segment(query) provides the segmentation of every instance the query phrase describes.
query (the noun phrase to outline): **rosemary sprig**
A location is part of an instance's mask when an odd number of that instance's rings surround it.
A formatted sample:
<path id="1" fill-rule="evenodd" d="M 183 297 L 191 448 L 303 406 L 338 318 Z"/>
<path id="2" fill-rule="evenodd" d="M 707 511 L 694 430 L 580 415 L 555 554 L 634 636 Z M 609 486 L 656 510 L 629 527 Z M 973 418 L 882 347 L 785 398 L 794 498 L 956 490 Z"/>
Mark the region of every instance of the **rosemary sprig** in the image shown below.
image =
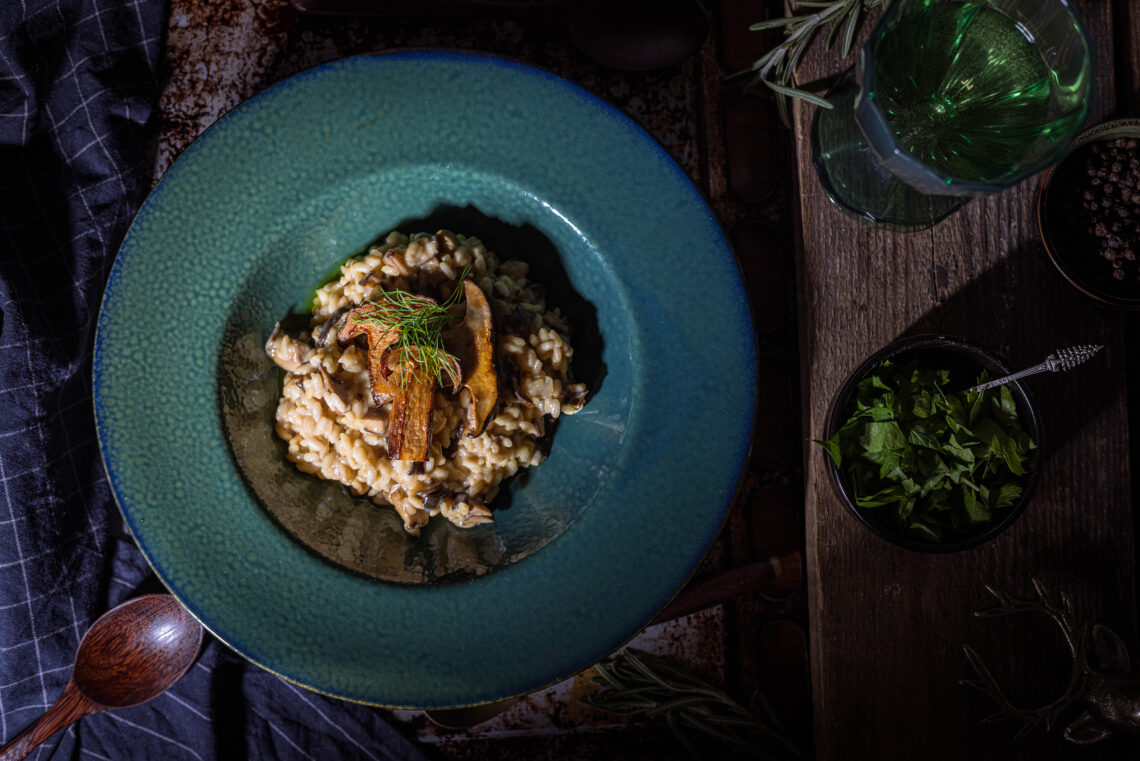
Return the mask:
<path id="1" fill-rule="evenodd" d="M 673 733 L 695 758 L 750 759 L 764 761 L 787 761 L 804 758 L 796 746 L 782 731 L 779 721 L 761 694 L 757 696 L 757 713 L 748 710 L 719 689 L 679 667 L 661 659 L 654 659 L 627 649 L 610 660 L 595 666 L 599 675 L 591 681 L 603 689 L 596 694 L 578 699 L 584 705 L 616 715 L 662 718 Z"/>
<path id="2" fill-rule="evenodd" d="M 439 303 L 432 299 L 399 289 L 387 290 L 380 286 L 380 297 L 366 302 L 379 308 L 359 319 L 379 325 L 384 331 L 393 330 L 398 331 L 394 360 L 397 367 L 410 367 L 416 379 L 425 382 L 431 381 L 443 385 L 446 377 L 454 387 L 459 384 L 461 371 L 457 357 L 447 351 L 443 342 L 443 332 L 456 318 L 450 311 L 451 307 L 458 304 L 463 292 L 462 283 L 469 271 L 469 267 L 464 270 L 448 298 Z M 400 383 L 407 383 L 410 378 L 401 372 Z"/>
<path id="3" fill-rule="evenodd" d="M 787 97 L 796 97 L 824 108 L 832 108 L 831 104 L 824 98 L 796 87 L 793 79 L 796 66 L 811 41 L 824 26 L 830 25 L 825 48 L 831 50 L 836 38 L 841 35 L 841 58 L 848 58 L 861 18 L 865 12 L 880 5 L 885 6 L 890 0 L 800 0 L 794 4 L 796 9 L 814 9 L 809 13 L 770 19 L 752 24 L 748 29 L 755 31 L 783 28 L 785 39 L 755 61 L 747 72 L 753 72 L 757 81 L 768 87 L 776 94 L 778 111 L 784 124 L 790 125 Z"/>

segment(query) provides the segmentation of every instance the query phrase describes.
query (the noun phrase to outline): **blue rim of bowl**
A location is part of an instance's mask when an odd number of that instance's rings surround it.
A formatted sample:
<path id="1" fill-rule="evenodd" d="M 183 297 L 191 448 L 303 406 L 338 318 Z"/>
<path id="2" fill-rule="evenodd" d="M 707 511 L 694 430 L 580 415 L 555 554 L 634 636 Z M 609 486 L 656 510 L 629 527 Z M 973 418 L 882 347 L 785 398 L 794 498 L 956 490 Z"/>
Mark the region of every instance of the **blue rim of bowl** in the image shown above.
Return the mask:
<path id="1" fill-rule="evenodd" d="M 96 333 L 93 377 L 96 429 L 101 454 L 114 500 L 144 557 L 163 584 L 218 639 L 250 661 L 291 682 L 315 691 L 355 702 L 388 707 L 431 708 L 462 707 L 510 697 L 552 684 L 584 669 L 634 636 L 662 610 L 698 567 L 727 519 L 728 511 L 740 485 L 750 449 L 755 422 L 757 395 L 754 383 L 749 384 L 750 415 L 740 423 L 731 470 L 735 473 L 726 499 L 712 509 L 699 536 L 700 548 L 669 595 L 653 609 L 646 608 L 638 614 L 638 626 L 628 627 L 622 635 L 595 646 L 568 666 L 550 669 L 521 692 L 500 693 L 471 700 L 442 699 L 421 704 L 394 702 L 374 694 L 333 688 L 290 673 L 289 669 L 259 656 L 241 637 L 200 607 L 187 595 L 161 558 L 154 557 L 140 536 L 142 527 L 125 497 L 115 466 L 114 434 L 105 428 L 106 415 L 100 390 L 105 378 L 99 356 L 104 349 L 103 337 L 106 311 L 113 290 L 122 274 L 122 259 L 117 257 L 108 280 Z M 168 170 L 136 215 L 135 223 L 149 212 L 151 202 L 165 181 L 177 176 L 182 158 L 201 149 L 221 125 L 233 123 L 254 105 L 276 97 L 294 83 L 361 61 L 404 60 L 479 62 L 541 78 L 562 96 L 578 99 L 647 147 L 671 168 L 678 191 L 700 205 L 707 217 L 706 223 L 714 227 L 732 264 L 737 281 L 729 284 L 738 287 L 749 322 L 741 328 L 751 332 L 749 344 L 751 355 L 745 359 L 755 379 L 757 341 L 752 322 L 753 307 L 743 286 L 740 264 L 723 229 L 692 180 L 661 145 L 634 120 L 590 92 L 546 70 L 496 55 L 481 52 L 427 49 L 410 49 L 358 55 L 318 65 L 278 82 L 244 101 L 206 129 Z"/>
<path id="2" fill-rule="evenodd" d="M 891 543 L 909 550 L 927 553 L 952 553 L 975 548 L 994 539 L 1016 521 L 1031 500 L 1039 479 L 1043 451 L 1041 421 L 1029 394 L 1017 380 L 1008 384 L 1016 401 L 1026 429 L 1036 444 L 1036 458 L 1028 471 L 1021 497 L 1001 518 L 983 531 L 954 542 L 937 543 L 914 540 L 887 527 L 857 507 L 849 495 L 844 475 L 831 457 L 823 453 L 830 479 L 836 494 L 847 509 L 875 534 Z M 1004 359 L 991 350 L 956 337 L 939 334 L 920 334 L 897 339 L 870 355 L 848 376 L 833 397 L 827 413 L 824 440 L 829 439 L 845 420 L 847 402 L 856 385 L 883 361 L 911 353 L 943 351 L 966 358 L 1000 377 L 1011 372 Z"/>

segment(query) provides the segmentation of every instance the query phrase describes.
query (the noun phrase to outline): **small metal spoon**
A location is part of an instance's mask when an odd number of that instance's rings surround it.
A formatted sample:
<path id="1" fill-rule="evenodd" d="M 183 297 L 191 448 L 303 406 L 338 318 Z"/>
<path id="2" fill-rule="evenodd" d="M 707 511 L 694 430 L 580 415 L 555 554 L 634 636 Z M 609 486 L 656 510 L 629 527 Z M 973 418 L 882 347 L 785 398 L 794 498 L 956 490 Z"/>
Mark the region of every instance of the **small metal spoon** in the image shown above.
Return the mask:
<path id="1" fill-rule="evenodd" d="M 1047 357 L 1043 362 L 1015 373 L 976 385 L 962 392 L 963 394 L 973 391 L 980 391 L 1005 384 L 1020 378 L 1046 371 L 1055 372 L 1068 371 L 1085 362 L 1102 349 L 1103 345 L 1080 345 L 1061 349 Z"/>
<path id="2" fill-rule="evenodd" d="M 40 719 L 0 751 L 0 761 L 21 760 L 48 738 L 80 718 L 102 711 L 138 705 L 158 696 L 176 683 L 194 662 L 202 643 L 203 627 L 171 595 L 151 594 L 132 599 L 108 611 L 95 622 L 80 642 L 72 675 L 60 697 Z"/>

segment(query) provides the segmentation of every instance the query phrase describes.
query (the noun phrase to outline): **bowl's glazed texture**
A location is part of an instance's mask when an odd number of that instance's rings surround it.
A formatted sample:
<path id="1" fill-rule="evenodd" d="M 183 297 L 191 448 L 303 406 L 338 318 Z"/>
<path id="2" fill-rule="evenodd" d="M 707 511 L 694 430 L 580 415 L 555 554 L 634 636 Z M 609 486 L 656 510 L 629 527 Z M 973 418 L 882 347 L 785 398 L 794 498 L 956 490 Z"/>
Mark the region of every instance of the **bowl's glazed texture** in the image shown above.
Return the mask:
<path id="1" fill-rule="evenodd" d="M 97 430 L 112 489 L 132 533 L 162 581 L 214 634 L 254 662 L 307 687 L 354 701 L 423 708 L 469 705 L 527 692 L 586 668 L 618 647 L 652 618 L 687 580 L 722 525 L 749 448 L 756 390 L 756 355 L 749 310 L 735 259 L 703 198 L 674 161 L 637 125 L 590 94 L 545 72 L 491 56 L 421 51 L 346 58 L 283 81 L 230 112 L 180 156 L 143 206 L 122 247 L 106 289 L 95 346 L 94 385 Z M 463 531 L 441 524 L 417 539 L 405 536 L 391 510 L 346 495 L 338 486 L 302 475 L 284 461 L 271 427 L 279 377 L 260 349 L 270 331 L 331 269 L 392 229 L 414 232 L 436 223 L 479 238 L 503 258 L 526 259 L 577 327 L 575 369 L 592 394 L 581 414 L 560 420 L 548 460 L 511 485 L 494 524 Z"/>

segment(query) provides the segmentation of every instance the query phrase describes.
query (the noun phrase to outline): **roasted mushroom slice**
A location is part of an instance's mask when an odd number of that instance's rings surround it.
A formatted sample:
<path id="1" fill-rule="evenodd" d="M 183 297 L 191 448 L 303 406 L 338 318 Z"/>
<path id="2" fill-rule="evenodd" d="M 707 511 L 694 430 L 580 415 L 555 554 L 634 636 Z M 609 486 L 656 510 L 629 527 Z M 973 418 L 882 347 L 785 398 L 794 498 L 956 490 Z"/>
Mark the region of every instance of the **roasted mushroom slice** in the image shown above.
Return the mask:
<path id="1" fill-rule="evenodd" d="M 454 356 L 444 349 L 439 332 L 450 318 L 450 299 L 443 306 L 428 297 L 402 293 L 385 296 L 387 300 L 366 303 L 348 313 L 344 327 L 338 332 L 338 342 L 344 345 L 361 334 L 367 338 L 370 383 L 375 405 L 392 403 L 387 432 L 387 455 L 392 460 L 428 461 L 431 441 L 434 393 L 439 383 L 460 384 L 469 389 L 472 400 L 468 413 L 470 426 L 477 433 L 482 431 L 498 400 L 493 331 L 490 306 L 475 282 L 464 280 L 464 289 L 467 305 L 464 322 L 456 330 L 461 353 Z"/>
<path id="2" fill-rule="evenodd" d="M 449 349 L 457 356 L 462 372 L 461 386 L 469 391 L 471 400 L 467 410 L 467 436 L 476 437 L 483 433 L 499 402 L 498 377 L 496 365 L 495 333 L 491 307 L 481 288 L 472 280 L 467 279 L 463 281 L 466 310 L 464 321 L 449 333 Z"/>
<path id="3" fill-rule="evenodd" d="M 383 319 L 387 305 L 381 302 L 369 302 L 349 312 L 344 326 L 338 334 L 338 342 L 343 345 L 363 334 L 368 342 L 369 377 L 374 402 L 378 407 L 390 401 L 392 405 L 387 428 L 387 454 L 390 460 L 428 461 L 432 427 L 432 409 L 436 382 L 422 370 L 422 348 L 417 346 L 396 346 L 401 334 L 396 327 L 384 328 L 392 322 Z"/>
<path id="4" fill-rule="evenodd" d="M 433 420 L 433 403 L 436 384 L 432 379 L 421 379 L 408 363 L 397 371 L 399 378 L 392 378 L 396 391 L 392 402 L 387 439 L 387 457 L 392 460 L 408 460 L 424 462 L 428 460 Z"/>
<path id="5" fill-rule="evenodd" d="M 356 307 L 348 313 L 344 325 L 338 333 L 337 340 L 340 345 L 346 345 L 359 335 L 365 336 L 368 346 L 369 377 L 374 403 L 378 406 L 385 404 L 395 396 L 397 390 L 388 380 L 384 371 L 386 351 L 400 338 L 398 330 L 384 328 L 377 319 L 384 309 L 384 304 L 369 302 Z"/>

